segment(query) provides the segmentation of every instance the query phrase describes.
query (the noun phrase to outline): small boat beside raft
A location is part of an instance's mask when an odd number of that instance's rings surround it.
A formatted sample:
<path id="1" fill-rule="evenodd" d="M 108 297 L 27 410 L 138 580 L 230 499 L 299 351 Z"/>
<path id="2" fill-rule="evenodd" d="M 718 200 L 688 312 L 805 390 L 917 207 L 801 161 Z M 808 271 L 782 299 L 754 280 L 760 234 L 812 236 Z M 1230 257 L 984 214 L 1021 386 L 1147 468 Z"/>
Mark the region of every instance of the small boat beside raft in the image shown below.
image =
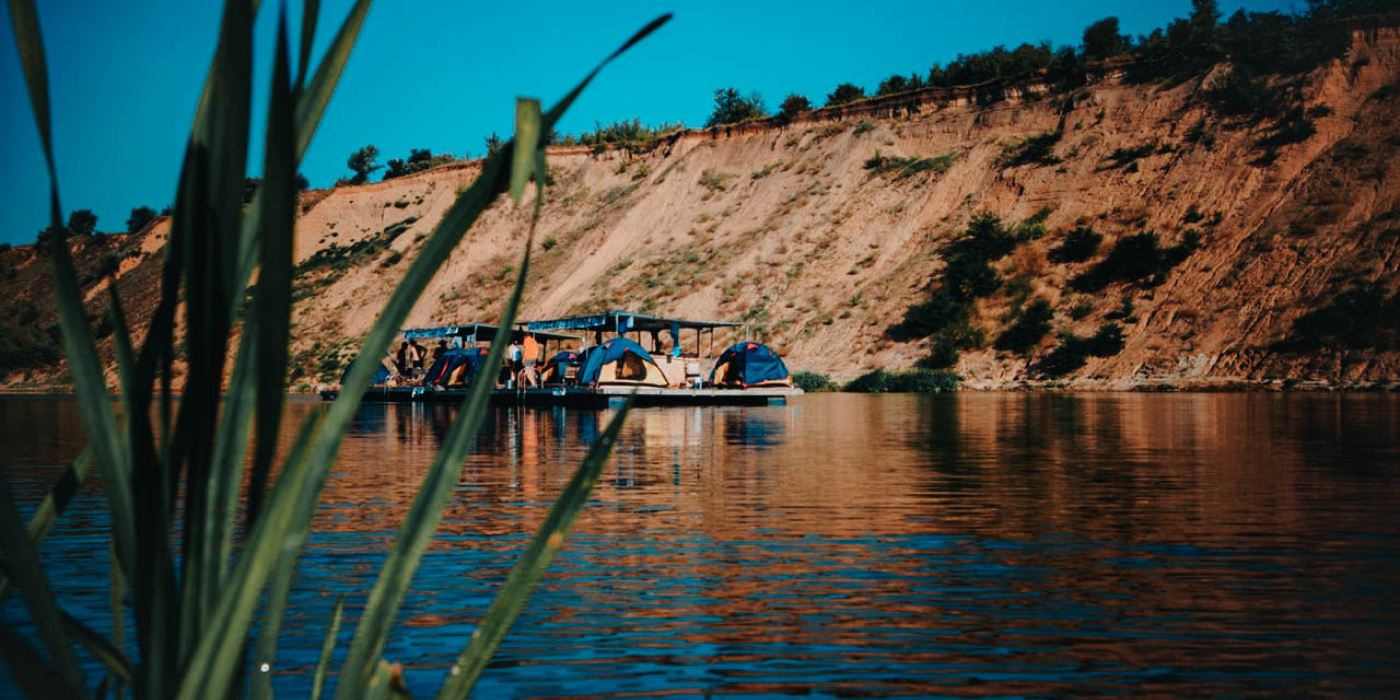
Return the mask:
<path id="1" fill-rule="evenodd" d="M 404 331 L 405 342 L 439 339 L 439 350 L 426 370 L 396 367 L 392 357 L 382 361 L 373 385 L 363 396 L 365 402 L 462 402 L 472 381 L 495 374 L 496 387 L 491 394 L 492 404 L 585 407 L 616 406 L 635 394 L 635 406 L 698 405 L 777 405 L 804 392 L 793 386 L 791 374 L 777 353 L 761 343 L 746 340 L 732 345 L 711 362 L 703 357 L 706 335 L 713 352 L 715 328 L 741 328 L 739 323 L 661 317 L 616 310 L 604 314 L 522 323 L 509 330 L 512 350 L 500 368 L 485 367 L 487 347 L 502 330 L 489 324 L 462 324 Z M 695 330 L 695 344 L 681 343 L 684 330 Z M 332 400 L 340 394 L 338 388 L 321 391 L 322 399 Z M 642 344 L 649 334 L 652 348 L 649 352 Z M 554 355 L 547 353 L 553 343 Z"/>

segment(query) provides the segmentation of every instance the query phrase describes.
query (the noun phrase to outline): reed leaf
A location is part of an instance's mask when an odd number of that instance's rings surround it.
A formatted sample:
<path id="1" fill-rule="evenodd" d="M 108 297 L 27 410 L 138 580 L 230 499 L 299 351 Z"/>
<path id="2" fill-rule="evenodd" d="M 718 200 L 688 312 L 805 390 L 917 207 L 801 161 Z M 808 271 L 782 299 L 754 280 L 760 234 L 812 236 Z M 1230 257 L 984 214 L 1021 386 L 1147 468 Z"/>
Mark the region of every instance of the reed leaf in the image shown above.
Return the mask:
<path id="1" fill-rule="evenodd" d="M 131 684 L 134 678 L 131 664 L 122 651 L 106 639 L 66 611 L 60 610 L 61 619 L 66 630 L 71 636 L 108 669 L 111 674 L 120 682 Z"/>
<path id="2" fill-rule="evenodd" d="M 115 543 L 109 539 L 110 578 L 109 591 L 109 597 L 112 631 L 111 645 L 118 649 L 125 649 L 125 636 L 126 614 L 123 589 L 124 583 L 120 568 L 117 561 Z M 114 695 L 120 700 L 122 693 L 122 683 L 115 683 Z"/>
<path id="3" fill-rule="evenodd" d="M 216 522 L 221 514 L 219 455 L 211 448 L 220 443 L 220 433 L 229 452 L 244 449 L 235 431 L 219 431 L 219 408 L 231 317 L 230 310 L 241 230 L 242 200 L 247 160 L 252 65 L 251 61 L 252 11 L 248 0 L 230 0 L 225 3 L 209 98 L 216 107 L 206 111 L 209 120 L 197 122 L 191 141 L 194 151 L 202 156 L 204 166 L 197 171 L 199 191 L 186 208 L 176 209 L 177 222 L 188 214 L 197 216 L 198 227 L 189 230 L 185 252 L 185 321 L 188 373 L 178 415 L 177 434 L 186 439 L 176 441 L 166 469 L 170 474 L 185 464 L 187 485 L 184 513 L 184 546 L 181 561 L 182 605 L 178 613 L 179 641 L 165 638 L 170 627 L 156 628 L 151 640 L 160 645 L 149 650 L 162 659 L 164 676 L 172 680 L 194 640 L 202 634 L 207 610 L 218 584 L 219 529 Z M 174 591 L 174 579 L 157 573 L 156 582 Z"/>
<path id="4" fill-rule="evenodd" d="M 341 672 L 342 682 L 337 685 L 336 699 L 347 699 L 368 682 L 416 570 L 441 518 L 442 511 L 458 480 L 468 454 L 474 444 L 487 411 L 496 379 L 489 371 L 479 371 L 473 382 L 459 414 L 450 427 L 402 525 L 368 600 L 356 630 L 351 649 Z M 503 331 L 494 338 L 483 367 L 491 368 L 500 366 L 513 327 L 528 273 L 531 246 L 527 243 L 521 266 L 498 327 Z M 523 159 L 533 167 L 535 149 L 520 144 L 538 144 L 539 103 L 532 100 L 520 100 L 517 115 L 524 115 L 516 135 L 515 164 Z"/>
<path id="5" fill-rule="evenodd" d="M 15 684 L 30 697 L 60 700 L 67 699 L 80 699 L 85 697 L 80 679 L 76 683 L 53 667 L 42 655 L 6 624 L 0 621 L 0 657 L 5 660 Z"/>
<path id="6" fill-rule="evenodd" d="M 594 444 L 529 544 L 519 558 L 449 673 L 437 695 L 438 700 L 467 697 L 486 665 L 526 603 L 531 592 L 560 548 L 587 500 L 615 444 L 633 400 L 630 396 L 627 401 Z"/>
<path id="7" fill-rule="evenodd" d="M 337 597 L 330 624 L 323 642 L 313 678 L 313 683 L 308 700 L 319 700 L 322 696 L 326 678 L 339 631 L 343 613 L 344 601 L 344 594 Z"/>
<path id="8" fill-rule="evenodd" d="M 247 522 L 255 520 L 261 507 L 267 480 L 275 456 L 284 396 L 292 304 L 292 285 L 297 189 L 295 183 L 298 157 L 295 153 L 295 99 L 290 82 L 290 61 L 283 15 L 274 68 L 274 81 L 268 116 L 266 150 L 264 161 L 264 186 L 269 194 L 257 212 L 260 217 L 261 259 L 256 296 L 252 317 L 245 322 L 245 329 L 255 329 L 256 403 L 255 410 L 257 439 L 250 483 Z"/>
<path id="9" fill-rule="evenodd" d="M 298 67 L 295 80 L 293 84 L 296 90 L 300 91 L 305 84 L 306 71 L 309 65 L 319 14 L 319 0 L 304 0 L 301 18 L 301 37 L 299 45 L 299 54 Z"/>
<path id="10" fill-rule="evenodd" d="M 258 596 L 271 572 L 271 552 L 282 546 L 301 548 L 310 518 L 341 443 L 377 364 L 423 290 L 477 217 L 509 184 L 503 161 L 511 156 L 514 143 L 508 143 L 496 156 L 488 159 L 475 183 L 461 194 L 425 243 L 364 340 L 343 384 L 341 394 L 324 415 L 318 437 L 304 460 L 288 461 L 273 490 L 264 514 L 254 525 L 217 605 L 210 624 L 191 657 L 190 666 L 205 671 L 198 679 L 187 674 L 176 697 L 201 698 L 222 687 L 232 674 L 238 657 L 236 650 L 245 636 Z M 661 24 L 662 19 L 649 25 L 626 43 L 630 46 Z M 568 97 L 571 102 L 601 67 L 602 63 Z M 563 110 L 557 106 L 549 112 L 556 120 Z M 554 123 L 547 118 L 542 133 Z"/>
<path id="11" fill-rule="evenodd" d="M 81 687 L 83 682 L 82 672 L 63 624 L 61 615 L 36 550 L 31 542 L 12 497 L 8 481 L 0 471 L 0 551 L 3 555 L 8 574 L 20 589 L 41 642 L 56 666 L 55 670 L 68 683 Z"/>
<path id="12" fill-rule="evenodd" d="M 107 395 L 105 381 L 83 307 L 61 220 L 56 167 L 54 163 L 46 62 L 37 12 L 33 0 L 9 0 L 12 25 L 50 177 L 50 207 L 53 283 L 70 371 L 78 397 L 81 416 L 106 483 L 111 486 L 105 489 L 124 564 L 129 570 L 134 557 L 135 539 L 132 524 L 133 508 L 125 477 L 130 468 L 121 449 L 116 418 Z"/>
<path id="13" fill-rule="evenodd" d="M 31 517 L 26 527 L 29 538 L 36 550 L 47 537 L 57 520 L 82 484 L 92 464 L 92 448 L 86 448 L 64 471 Z M 12 589 L 12 584 L 8 577 L 0 573 L 0 604 L 6 599 Z"/>

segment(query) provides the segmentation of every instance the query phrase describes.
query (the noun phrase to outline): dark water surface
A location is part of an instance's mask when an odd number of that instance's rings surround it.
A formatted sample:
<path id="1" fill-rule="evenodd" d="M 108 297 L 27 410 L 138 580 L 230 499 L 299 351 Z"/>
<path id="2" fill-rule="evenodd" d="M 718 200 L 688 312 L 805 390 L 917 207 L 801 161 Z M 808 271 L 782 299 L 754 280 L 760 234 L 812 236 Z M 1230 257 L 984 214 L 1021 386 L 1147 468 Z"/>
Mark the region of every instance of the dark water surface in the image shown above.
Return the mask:
<path id="1" fill-rule="evenodd" d="M 930 396 L 810 395 L 783 407 L 642 409 L 630 418 L 619 449 L 571 537 L 478 687 L 477 697 L 788 696 L 1050 696 L 1113 694 L 1132 697 L 1397 696 L 1400 680 L 1400 397 L 1381 395 L 1095 395 L 973 394 Z M 431 696 L 512 563 L 610 414 L 605 412 L 499 409 L 464 474 L 384 654 L 404 666 L 414 696 Z M 292 598 L 274 684 L 286 696 L 304 696 L 335 597 L 348 593 L 337 668 L 379 564 L 456 409 L 419 405 L 363 407 L 328 486 Z M 69 401 L 0 399 L 0 454 L 13 487 L 29 509 L 82 441 L 77 412 Z M 81 494 L 43 550 L 65 607 L 108 630 L 104 512 L 95 487 Z M 0 611 L 6 624 L 25 626 L 17 596 Z M 290 407 L 295 421 L 322 407 L 306 402 Z"/>

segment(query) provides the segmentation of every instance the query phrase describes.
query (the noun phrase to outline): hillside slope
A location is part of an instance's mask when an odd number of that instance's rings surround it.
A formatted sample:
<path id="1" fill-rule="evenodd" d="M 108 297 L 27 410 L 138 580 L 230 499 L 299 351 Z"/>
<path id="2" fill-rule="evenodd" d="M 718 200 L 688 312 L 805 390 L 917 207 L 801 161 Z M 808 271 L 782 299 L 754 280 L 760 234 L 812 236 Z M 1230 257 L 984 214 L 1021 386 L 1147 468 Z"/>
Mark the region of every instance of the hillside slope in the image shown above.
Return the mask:
<path id="1" fill-rule="evenodd" d="M 749 322 L 749 334 L 773 344 L 794 367 L 848 379 L 872 368 L 908 368 L 929 354 L 932 341 L 891 333 L 909 306 L 927 300 L 946 267 L 948 246 L 980 211 L 1012 225 L 1040 213 L 1046 233 L 991 264 L 1003 285 L 976 302 L 971 323 L 983 332 L 986 346 L 962 351 L 955 367 L 970 388 L 1013 387 L 1034 377 L 1030 368 L 1057 343 L 1052 332 L 1025 356 L 998 351 L 991 344 L 1031 299 L 1045 299 L 1054 310 L 1053 328 L 1087 336 L 1111 317 L 1123 326 L 1124 347 L 1066 376 L 1071 386 L 1089 388 L 1237 386 L 1288 379 L 1336 386 L 1395 381 L 1400 375 L 1400 353 L 1388 346 L 1285 349 L 1296 319 L 1361 284 L 1391 296 L 1400 284 L 1400 32 L 1384 29 L 1358 33 L 1350 55 L 1307 76 L 1303 96 L 1317 133 L 1270 154 L 1257 143 L 1271 127 L 1220 120 L 1202 99 L 1209 76 L 1170 88 L 1128 85 L 1112 75 L 1065 98 L 1042 99 L 1032 84 L 987 107 L 956 100 L 904 100 L 826 111 L 788 126 L 688 132 L 643 155 L 555 148 L 523 318 L 544 318 L 613 308 Z M 384 182 L 307 193 L 297 230 L 298 290 L 294 376 L 303 390 L 335 376 L 422 241 L 479 167 L 468 161 Z M 496 318 L 522 252 L 530 208 L 502 201 L 487 211 L 408 317 L 410 326 Z M 1151 229 L 1166 247 L 1179 243 L 1189 228 L 1200 232 L 1202 245 L 1154 286 L 1116 282 L 1094 292 L 1073 292 L 1069 283 L 1104 257 L 1117 239 Z M 119 258 L 118 285 L 137 319 L 153 304 L 163 223 L 140 234 L 83 244 L 89 270 L 105 255 Z M 13 303 L 42 299 L 45 259 L 28 247 L 3 253 L 0 291 Z M 1052 262 L 1049 254 L 1072 228 L 1088 225 L 1105 237 L 1094 259 L 1079 263 Z M 1015 164 L 1015 144 L 1059 130 L 1051 158 Z M 59 368 L 13 373 L 8 388 L 40 387 L 63 378 Z M 905 171 L 868 169 L 875 155 L 933 160 Z M 95 278 L 87 289 L 97 319 L 105 282 Z"/>

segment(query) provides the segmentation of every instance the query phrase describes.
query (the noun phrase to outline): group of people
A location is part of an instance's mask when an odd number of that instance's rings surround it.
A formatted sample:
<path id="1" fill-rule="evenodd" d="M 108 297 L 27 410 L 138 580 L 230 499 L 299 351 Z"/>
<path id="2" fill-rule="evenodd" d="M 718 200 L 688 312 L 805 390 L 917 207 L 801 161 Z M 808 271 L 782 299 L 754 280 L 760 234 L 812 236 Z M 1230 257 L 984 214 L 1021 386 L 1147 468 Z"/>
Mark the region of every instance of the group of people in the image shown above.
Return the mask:
<path id="1" fill-rule="evenodd" d="M 532 334 L 526 334 L 521 342 L 512 341 L 507 348 L 498 383 L 507 388 L 540 386 L 538 368 L 541 363 L 542 346 Z M 402 342 L 396 353 L 391 350 L 387 359 L 399 377 L 413 382 L 421 381 L 428 367 L 451 348 L 462 348 L 461 337 L 454 337 L 450 346 L 447 339 L 440 339 L 430 355 L 429 349 L 419 343 L 417 339 L 409 339 Z"/>
<path id="2" fill-rule="evenodd" d="M 519 345 L 513 339 L 507 348 L 505 361 L 502 368 L 502 383 L 511 388 L 519 387 L 531 388 L 540 386 L 538 369 L 541 359 L 542 345 L 535 339 L 533 334 L 527 334 Z"/>

